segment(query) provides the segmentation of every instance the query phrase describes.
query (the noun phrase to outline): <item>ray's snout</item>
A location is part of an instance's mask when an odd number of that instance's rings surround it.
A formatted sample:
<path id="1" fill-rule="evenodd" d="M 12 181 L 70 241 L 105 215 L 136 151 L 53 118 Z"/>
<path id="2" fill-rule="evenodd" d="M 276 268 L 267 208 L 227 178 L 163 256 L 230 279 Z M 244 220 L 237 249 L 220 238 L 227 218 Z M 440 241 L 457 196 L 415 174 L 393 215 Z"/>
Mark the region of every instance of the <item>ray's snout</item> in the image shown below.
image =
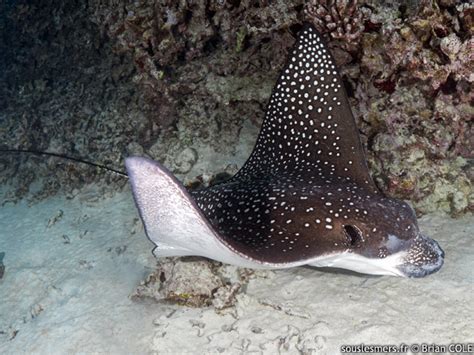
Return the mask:
<path id="1" fill-rule="evenodd" d="M 414 240 L 408 251 L 403 263 L 398 268 L 406 277 L 417 278 L 424 277 L 437 271 L 443 266 L 445 253 L 444 252 L 436 241 L 421 234 L 414 239 Z"/>

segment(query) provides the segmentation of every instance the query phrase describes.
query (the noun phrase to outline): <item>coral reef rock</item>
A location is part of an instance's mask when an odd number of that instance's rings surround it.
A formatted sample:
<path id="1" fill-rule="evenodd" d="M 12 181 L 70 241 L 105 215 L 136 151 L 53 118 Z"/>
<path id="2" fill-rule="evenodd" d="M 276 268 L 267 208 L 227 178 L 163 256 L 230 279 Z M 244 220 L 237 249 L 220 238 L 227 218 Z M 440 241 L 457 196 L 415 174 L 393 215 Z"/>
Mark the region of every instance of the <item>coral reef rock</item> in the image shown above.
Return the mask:
<path id="1" fill-rule="evenodd" d="M 145 298 L 150 298 L 159 301 L 168 301 L 179 304 L 194 307 L 200 307 L 213 305 L 216 310 L 222 310 L 232 306 L 235 302 L 235 296 L 241 288 L 241 282 L 230 282 L 230 279 L 223 276 L 219 268 L 219 263 L 211 262 L 198 258 L 168 258 L 161 260 L 156 271 L 149 275 L 146 280 L 142 282 L 131 296 L 132 299 L 137 300 Z"/>
<path id="2" fill-rule="evenodd" d="M 474 44 L 474 5 L 453 0 L 419 1 L 328 0 L 252 1 L 131 1 L 119 0 L 83 3 L 74 1 L 42 0 L 34 2 L 18 0 L 0 3 L 0 29 L 4 35 L 0 44 L 0 116 L 0 149 L 47 150 L 122 169 L 124 157 L 135 154 L 148 156 L 161 162 L 181 179 L 191 181 L 197 177 L 218 176 L 230 165 L 240 168 L 253 146 L 273 84 L 302 21 L 311 21 L 326 35 L 343 77 L 369 159 L 370 168 L 380 188 L 395 197 L 410 200 L 419 213 L 440 210 L 456 215 L 474 210 L 473 178 L 474 140 L 473 116 Z M 51 157 L 0 154 L 0 183 L 12 185 L 3 202 L 13 202 L 26 196 L 33 202 L 61 191 L 72 197 L 87 184 L 98 182 L 103 195 L 121 188 L 127 180 L 107 171 Z"/>
<path id="3" fill-rule="evenodd" d="M 328 33 L 331 39 L 340 40 L 347 49 L 357 49 L 360 37 L 364 29 L 364 13 L 359 9 L 357 0 L 311 0 L 306 5 L 305 12 L 308 20 L 314 24 L 319 32 L 323 34 Z"/>

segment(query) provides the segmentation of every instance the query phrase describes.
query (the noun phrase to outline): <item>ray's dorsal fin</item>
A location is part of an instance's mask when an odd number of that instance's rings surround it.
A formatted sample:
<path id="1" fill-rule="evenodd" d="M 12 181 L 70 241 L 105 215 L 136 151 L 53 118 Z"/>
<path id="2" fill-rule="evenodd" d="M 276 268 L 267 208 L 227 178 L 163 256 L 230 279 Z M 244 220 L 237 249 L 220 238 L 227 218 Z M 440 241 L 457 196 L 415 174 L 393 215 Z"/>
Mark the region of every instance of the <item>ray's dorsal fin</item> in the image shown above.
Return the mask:
<path id="1" fill-rule="evenodd" d="M 265 118 L 254 149 L 249 159 L 235 177 L 237 179 L 263 178 L 269 175 L 285 173 L 306 176 L 310 175 L 321 181 L 339 179 L 350 180 L 360 185 L 376 189 L 369 173 L 359 135 L 342 81 L 330 52 L 322 38 L 310 24 L 304 24 L 292 49 L 289 54 L 287 62 L 275 86 L 266 110 Z"/>

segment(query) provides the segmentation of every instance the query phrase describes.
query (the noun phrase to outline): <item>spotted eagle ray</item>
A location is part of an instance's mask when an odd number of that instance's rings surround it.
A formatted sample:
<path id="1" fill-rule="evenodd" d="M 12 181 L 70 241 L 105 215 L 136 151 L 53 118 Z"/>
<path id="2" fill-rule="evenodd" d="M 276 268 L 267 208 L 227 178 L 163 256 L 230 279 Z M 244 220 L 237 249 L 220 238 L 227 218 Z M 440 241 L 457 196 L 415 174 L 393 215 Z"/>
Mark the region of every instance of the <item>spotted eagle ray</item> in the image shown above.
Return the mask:
<path id="1" fill-rule="evenodd" d="M 368 274 L 422 277 L 438 270 L 443 265 L 444 253 L 437 242 L 425 236 L 420 232 L 414 210 L 405 202 L 385 196 L 377 187 L 370 176 L 360 139 L 343 84 L 334 60 L 322 38 L 311 25 L 305 24 L 299 33 L 271 96 L 254 150 L 239 172 L 227 182 L 189 193 L 178 180 L 159 163 L 142 157 L 130 157 L 126 159 L 126 168 L 131 182 L 134 198 L 148 237 L 156 246 L 153 253 L 158 257 L 196 255 L 239 266 L 254 268 L 288 268 L 302 265 L 342 268 Z"/>

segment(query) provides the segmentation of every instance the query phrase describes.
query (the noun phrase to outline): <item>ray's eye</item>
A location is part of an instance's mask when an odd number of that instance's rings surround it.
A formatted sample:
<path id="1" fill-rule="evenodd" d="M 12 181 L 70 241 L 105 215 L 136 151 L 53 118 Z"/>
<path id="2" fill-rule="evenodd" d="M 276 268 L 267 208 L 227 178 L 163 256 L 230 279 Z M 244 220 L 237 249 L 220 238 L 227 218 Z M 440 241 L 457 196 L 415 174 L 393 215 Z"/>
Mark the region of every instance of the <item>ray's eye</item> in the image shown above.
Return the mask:
<path id="1" fill-rule="evenodd" d="M 362 240 L 362 236 L 361 233 L 358 228 L 355 227 L 351 225 L 346 225 L 343 227 L 349 245 L 355 247 L 353 246 L 357 246 Z"/>

